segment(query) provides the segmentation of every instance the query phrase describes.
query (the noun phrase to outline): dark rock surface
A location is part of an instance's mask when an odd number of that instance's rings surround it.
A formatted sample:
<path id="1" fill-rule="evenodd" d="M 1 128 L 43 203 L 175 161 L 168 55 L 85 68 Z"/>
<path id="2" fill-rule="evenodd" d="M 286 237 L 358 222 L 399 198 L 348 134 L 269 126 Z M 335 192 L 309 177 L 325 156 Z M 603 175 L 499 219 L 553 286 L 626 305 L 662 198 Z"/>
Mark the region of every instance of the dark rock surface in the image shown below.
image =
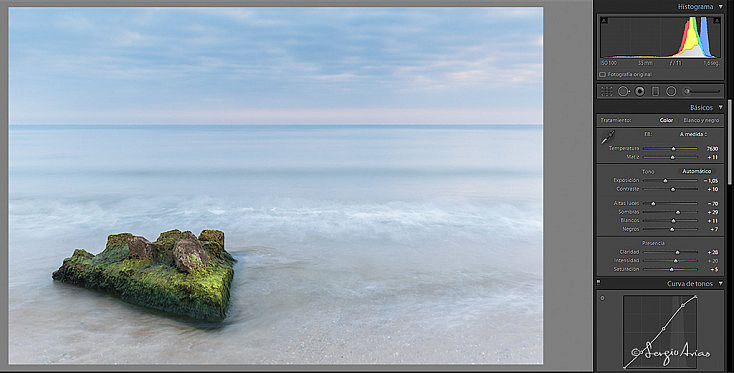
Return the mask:
<path id="1" fill-rule="evenodd" d="M 209 261 L 207 253 L 199 241 L 191 232 L 187 231 L 182 234 L 182 238 L 178 240 L 172 252 L 174 262 L 178 270 L 187 273 L 193 273 L 202 268 L 206 267 Z"/>
<path id="2" fill-rule="evenodd" d="M 129 254 L 131 258 L 146 259 L 151 258 L 153 253 L 153 247 L 150 241 L 141 236 L 133 236 L 129 238 L 128 247 L 129 245 Z"/>

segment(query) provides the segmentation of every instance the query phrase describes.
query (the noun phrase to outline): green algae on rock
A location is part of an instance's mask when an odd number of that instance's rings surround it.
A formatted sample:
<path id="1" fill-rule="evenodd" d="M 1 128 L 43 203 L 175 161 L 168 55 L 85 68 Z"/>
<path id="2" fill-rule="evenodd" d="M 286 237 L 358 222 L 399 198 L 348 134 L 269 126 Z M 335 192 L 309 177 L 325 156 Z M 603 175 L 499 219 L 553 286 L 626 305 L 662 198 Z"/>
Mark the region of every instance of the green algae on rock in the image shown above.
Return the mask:
<path id="1" fill-rule="evenodd" d="M 52 274 L 52 279 L 88 288 L 98 289 L 115 295 L 128 302 L 201 320 L 216 321 L 224 319 L 230 293 L 229 289 L 234 274 L 233 265 L 235 260 L 224 248 L 224 233 L 217 230 L 203 230 L 198 238 L 190 231 L 171 230 L 160 234 L 156 242 L 150 242 L 143 237 L 125 233 L 109 235 L 105 249 L 96 256 L 82 249 L 76 249 L 71 257 L 64 259 L 61 267 Z"/>

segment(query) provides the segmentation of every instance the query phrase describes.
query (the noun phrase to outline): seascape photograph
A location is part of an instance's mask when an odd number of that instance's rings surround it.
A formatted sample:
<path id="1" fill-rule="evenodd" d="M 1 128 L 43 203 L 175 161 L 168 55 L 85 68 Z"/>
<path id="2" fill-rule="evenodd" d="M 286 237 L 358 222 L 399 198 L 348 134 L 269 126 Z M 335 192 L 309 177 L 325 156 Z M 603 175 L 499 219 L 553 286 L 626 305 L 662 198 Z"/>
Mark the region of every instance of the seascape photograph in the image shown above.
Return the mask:
<path id="1" fill-rule="evenodd" d="M 13 364 L 543 364 L 543 9 L 527 7 L 369 7 L 133 8 L 16 7 L 9 9 L 9 115 L 8 356 Z M 73 254 L 81 263 L 104 251 L 119 233 L 130 233 L 154 253 L 134 254 L 133 239 L 122 236 L 120 261 L 171 267 L 172 278 L 205 277 L 221 262 L 227 269 L 219 320 L 197 319 L 195 311 L 178 314 L 140 294 L 138 303 L 131 289 L 143 280 L 131 277 L 111 285 L 98 271 L 87 278 L 56 275 Z M 163 261 L 160 234 L 174 229 L 193 232 L 194 254 L 175 254 L 188 235 L 178 232 Z M 160 287 L 177 288 L 174 279 L 162 279 Z M 202 232 L 223 231 L 223 242 Z M 188 258 L 198 267 L 190 270 L 180 261 Z M 135 276 L 132 268 L 118 276 Z"/>

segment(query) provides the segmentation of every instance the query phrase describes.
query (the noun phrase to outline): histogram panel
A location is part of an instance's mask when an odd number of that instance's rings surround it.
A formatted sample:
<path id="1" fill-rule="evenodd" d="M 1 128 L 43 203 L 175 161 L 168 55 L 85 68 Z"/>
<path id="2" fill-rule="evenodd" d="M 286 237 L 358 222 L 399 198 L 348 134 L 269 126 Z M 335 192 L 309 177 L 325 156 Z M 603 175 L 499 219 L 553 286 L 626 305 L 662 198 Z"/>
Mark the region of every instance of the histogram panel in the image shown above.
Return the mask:
<path id="1" fill-rule="evenodd" d="M 721 56 L 721 18 L 716 16 L 702 17 L 601 17 L 599 26 L 600 36 L 600 57 L 605 58 L 716 58 Z"/>

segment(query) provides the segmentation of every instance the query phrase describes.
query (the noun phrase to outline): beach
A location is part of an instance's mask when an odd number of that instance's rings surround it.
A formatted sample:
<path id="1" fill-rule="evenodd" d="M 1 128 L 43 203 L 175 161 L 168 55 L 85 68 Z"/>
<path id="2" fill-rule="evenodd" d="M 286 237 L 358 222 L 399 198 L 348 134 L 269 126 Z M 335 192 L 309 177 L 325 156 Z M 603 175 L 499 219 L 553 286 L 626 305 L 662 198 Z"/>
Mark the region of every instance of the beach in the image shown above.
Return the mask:
<path id="1" fill-rule="evenodd" d="M 310 125 L 30 126 L 9 127 L 9 363 L 14 364 L 393 364 L 542 364 L 543 328 L 542 125 Z M 160 232 L 171 229 L 198 231 L 211 228 L 225 231 L 225 247 L 237 260 L 227 319 L 220 323 L 203 323 L 131 305 L 109 295 L 52 281 L 51 274 L 78 247 L 95 254 L 103 250 L 108 234 L 128 232 L 154 240 Z"/>

